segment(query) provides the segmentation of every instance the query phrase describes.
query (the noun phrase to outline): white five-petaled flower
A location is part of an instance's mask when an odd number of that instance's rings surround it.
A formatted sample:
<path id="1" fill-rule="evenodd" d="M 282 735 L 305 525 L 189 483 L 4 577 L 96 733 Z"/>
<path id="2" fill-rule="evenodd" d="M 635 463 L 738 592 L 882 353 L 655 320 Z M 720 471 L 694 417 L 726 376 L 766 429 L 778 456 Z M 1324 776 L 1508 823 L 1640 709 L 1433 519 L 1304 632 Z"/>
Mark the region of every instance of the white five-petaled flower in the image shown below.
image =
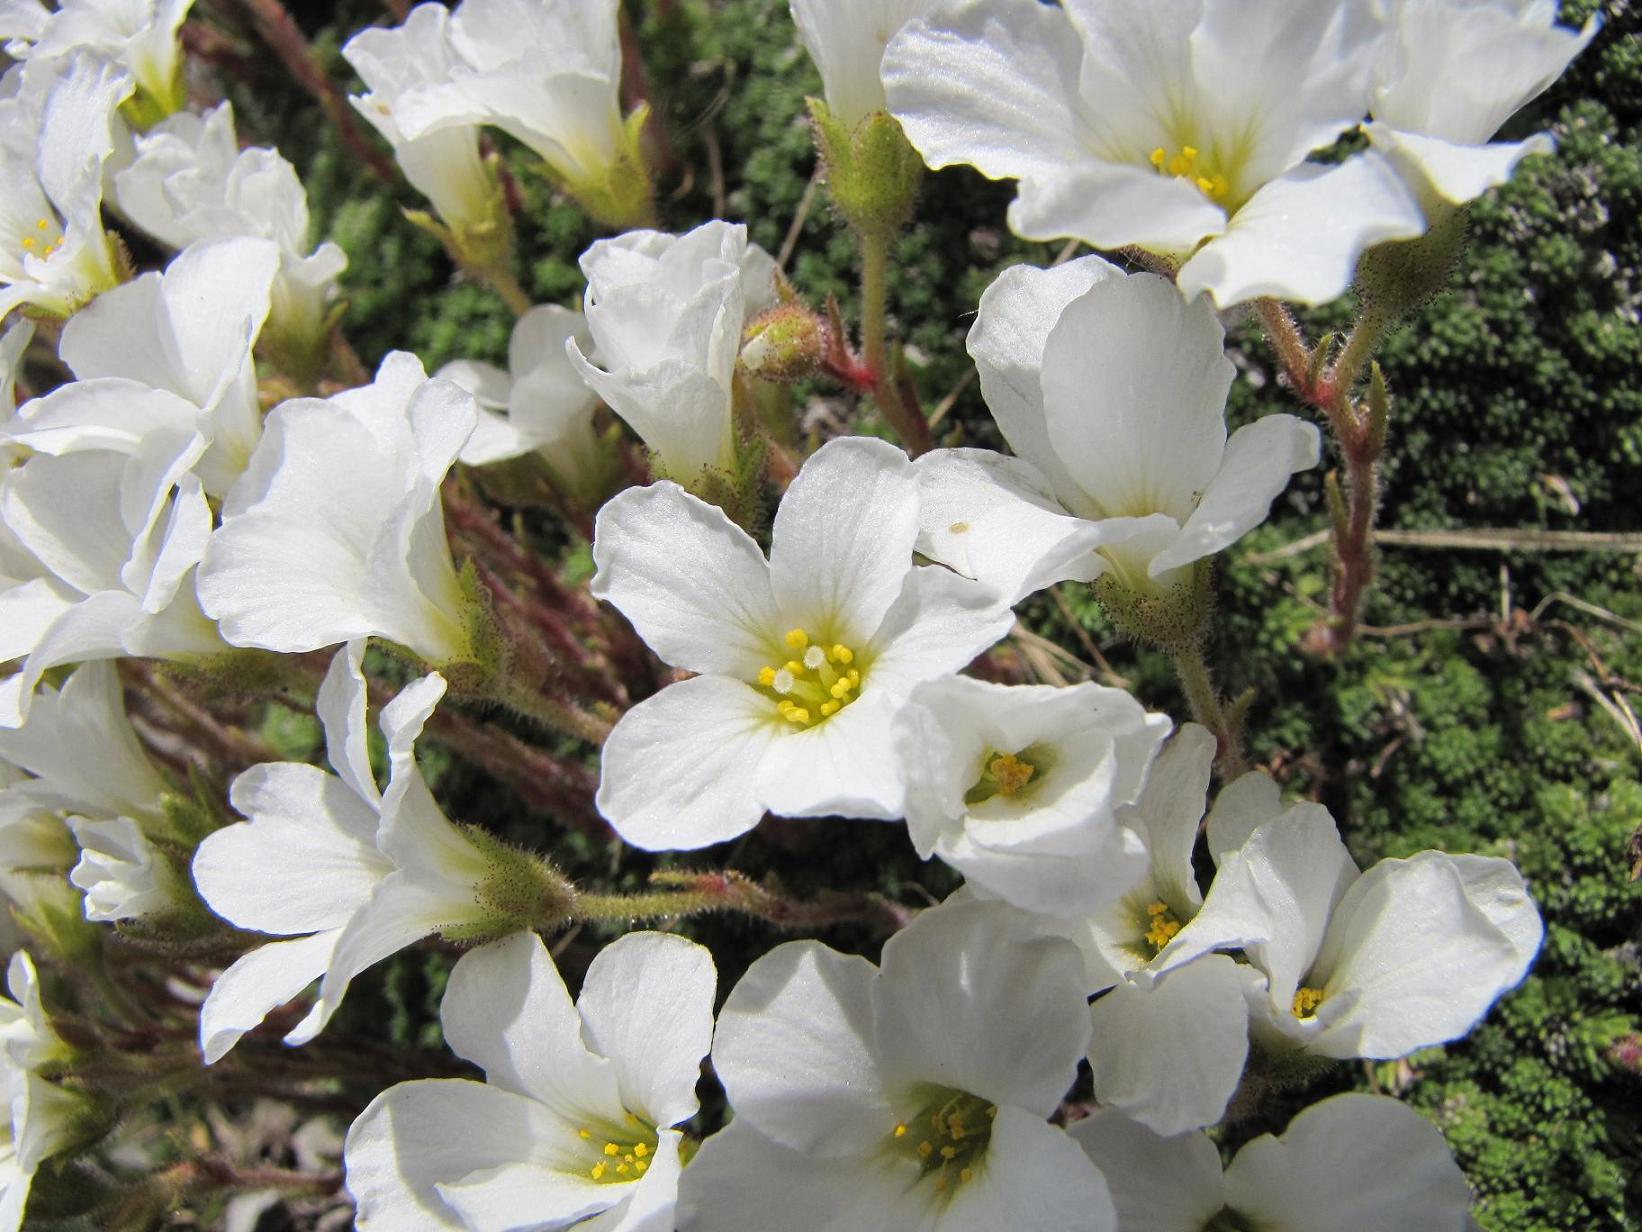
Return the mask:
<path id="1" fill-rule="evenodd" d="M 408 684 L 380 713 L 389 767 L 388 787 L 378 790 L 368 755 L 366 682 L 362 672 L 363 642 L 354 642 L 337 651 L 316 700 L 333 775 L 303 763 L 267 763 L 241 773 L 230 786 L 230 803 L 249 820 L 212 833 L 193 856 L 193 876 L 201 896 L 213 910 L 236 926 L 281 937 L 245 954 L 218 977 L 200 1013 L 200 1047 L 208 1065 L 221 1057 L 268 1014 L 323 976 L 320 999 L 285 1042 L 303 1044 L 321 1032 L 356 974 L 414 941 L 437 932 L 483 926 L 497 911 L 479 900 L 495 865 L 439 810 L 414 761 L 414 743 L 445 690 L 437 673 Z"/>
<path id="2" fill-rule="evenodd" d="M 401 100 L 417 98 L 418 92 L 447 85 L 455 79 L 460 62 L 451 40 L 451 12 L 444 4 L 422 3 L 410 11 L 402 25 L 391 29 L 369 28 L 353 36 L 343 48 L 343 54 L 365 82 L 368 92 L 350 101 L 394 148 L 395 157 L 410 183 L 432 202 L 442 220 L 458 235 L 500 222 L 499 186 L 479 156 L 479 124 L 452 124 L 410 139 L 401 128 L 399 113 Z"/>
<path id="3" fill-rule="evenodd" d="M 178 395 L 199 409 L 201 430 L 210 446 L 193 468 L 208 496 L 222 497 L 244 470 L 261 432 L 262 418 L 252 351 L 267 314 L 280 258 L 276 244 L 257 238 L 235 238 L 194 244 L 175 257 L 163 273 L 151 272 L 102 294 L 66 323 L 59 346 L 59 355 L 79 380 L 120 379 Z"/>
<path id="4" fill-rule="evenodd" d="M 104 168 L 115 149 L 116 109 L 132 90 L 131 78 L 115 66 L 81 51 L 66 57 L 13 66 L 0 81 L 0 318 L 22 305 L 65 317 L 120 279 L 114 248 L 101 220 Z"/>
<path id="5" fill-rule="evenodd" d="M 135 139 L 136 158 L 114 176 L 114 202 L 132 222 L 160 241 L 180 249 L 202 240 L 253 236 L 273 241 L 280 247 L 280 268 L 273 285 L 267 333 L 281 346 L 305 352 L 322 345 L 338 277 L 348 264 L 343 250 L 330 240 L 310 248 L 310 219 L 305 190 L 292 165 L 270 147 L 239 148 L 231 105 L 224 103 L 203 115 L 182 111 Z"/>
<path id="6" fill-rule="evenodd" d="M 1202 1232 L 1231 1227 L 1254 1227 L 1266 1232 L 1387 1232 L 1390 1228 L 1424 1232 L 1466 1232 L 1470 1192 L 1440 1133 L 1419 1114 L 1388 1097 L 1352 1093 L 1325 1099 L 1294 1118 L 1281 1136 L 1263 1135 L 1246 1144 L 1223 1170 L 1218 1147 L 1203 1133 L 1164 1138 L 1109 1108 L 1068 1128 L 1108 1179 L 1120 1226 L 1152 1232 Z"/>
<path id="7" fill-rule="evenodd" d="M 580 260 L 589 283 L 586 299 L 587 328 L 597 346 L 599 366 L 595 366 L 573 339 L 567 350 L 583 380 L 640 436 L 667 476 L 689 487 L 704 470 L 728 471 L 733 467 L 732 381 L 745 322 L 774 299 L 774 262 L 765 251 L 748 243 L 745 225 L 712 221 L 682 236 L 639 230 L 593 244 Z"/>
<path id="8" fill-rule="evenodd" d="M 182 55 L 177 33 L 195 0 L 60 0 L 55 11 L 48 11 L 39 0 L 11 0 L 3 17 L 4 34 L 12 36 L 4 49 L 13 59 L 42 61 L 64 57 L 82 48 L 107 58 L 131 75 L 138 93 L 131 106 L 131 121 L 143 127 L 180 109 L 186 101 Z"/>
<path id="9" fill-rule="evenodd" d="M 597 806 L 626 841 L 647 849 L 697 848 L 734 837 L 753 827 L 766 810 L 784 816 L 840 815 L 887 819 L 901 816 L 905 783 L 893 751 L 893 720 L 914 685 L 958 670 L 1006 633 L 1014 618 L 992 591 L 938 567 L 911 563 L 919 516 L 914 467 L 899 450 L 879 440 L 832 440 L 807 461 L 775 514 L 770 558 L 720 511 L 667 482 L 624 492 L 600 509 L 593 552 L 598 568 L 591 591 L 617 606 L 664 662 L 701 675 L 669 686 L 624 714 L 604 746 Z"/>
<path id="10" fill-rule="evenodd" d="M 928 0 L 790 0 L 791 13 L 802 41 L 822 76 L 825 100 L 832 115 L 848 132 L 860 124 L 869 114 L 886 109 L 880 66 L 888 41 L 917 13 L 928 7 Z"/>
<path id="11" fill-rule="evenodd" d="M 1116 1221 L 1103 1177 L 1058 1127 L 1047 1122 L 1069 1088 L 1090 1030 L 1077 953 L 1065 941 L 1036 934 L 1029 919 L 1004 904 L 970 902 L 927 910 L 883 946 L 881 967 L 809 941 L 787 943 L 756 960 L 721 1011 L 712 1060 L 736 1115 L 730 1127 L 708 1140 L 680 1183 L 680 1227 L 686 1232 L 849 1232 L 869 1228 L 915 1228 L 930 1232 L 972 1232 L 1003 1227 L 1022 1232 L 1114 1232 Z"/>
<path id="12" fill-rule="evenodd" d="M 1225 548 L 1260 523 L 1294 472 L 1317 464 L 1320 449 L 1317 429 L 1288 414 L 1268 415 L 1227 437 L 1223 408 L 1235 370 L 1223 351 L 1223 330 L 1206 300 L 1188 303 L 1162 278 L 1148 274 L 1125 275 L 1096 256 L 1047 270 L 1015 266 L 985 292 L 968 343 L 988 405 L 1015 457 L 974 449 L 936 450 L 918 461 L 923 513 L 919 551 L 997 589 L 1012 601 L 1060 580 L 1088 581 L 1110 573 L 1129 591 L 1161 591 L 1185 579 L 1184 567 Z"/>
<path id="13" fill-rule="evenodd" d="M 348 1188 L 357 1201 L 361 1232 L 485 1228 L 586 1228 L 606 1232 L 671 1232 L 685 1139 L 677 1126 L 697 1112 L 696 1083 L 713 1035 L 712 1008 L 717 976 L 708 950 L 681 937 L 643 931 L 622 937 L 595 955 L 575 1005 L 539 936 L 526 932 L 469 952 L 453 968 L 440 1010 L 445 1038 L 455 1052 L 483 1068 L 487 1081 L 429 1080 L 398 1084 L 377 1097 L 351 1126 L 345 1149 Z"/>
<path id="14" fill-rule="evenodd" d="M 475 430 L 460 452 L 460 460 L 470 466 L 483 466 L 538 452 L 562 492 L 596 498 L 604 478 L 605 464 L 594 429 L 593 416 L 599 400 L 583 382 L 566 349 L 573 339 L 579 353 L 592 352 L 592 341 L 582 314 L 556 305 L 538 305 L 519 318 L 510 338 L 507 370 L 476 361 L 454 361 L 434 375 L 454 382 L 474 395 L 480 412 Z"/>
<path id="15" fill-rule="evenodd" d="M 285 402 L 270 412 L 250 464 L 223 504 L 221 527 L 211 537 L 199 575 L 199 597 L 229 643 L 286 652 L 309 651 L 368 636 L 387 638 L 435 664 L 474 660 L 474 600 L 463 589 L 447 544 L 439 486 L 474 427 L 477 411 L 472 396 L 449 381 L 430 380 L 413 354 L 395 351 L 384 359 L 373 384 L 322 399 L 306 398 Z"/>
<path id="16" fill-rule="evenodd" d="M 1596 17 L 1578 31 L 1555 25 L 1556 5 L 1538 0 L 1391 0 L 1386 33 L 1375 68 L 1370 106 L 1374 121 L 1365 128 L 1374 145 L 1389 154 L 1418 197 L 1462 204 L 1506 181 L 1521 158 L 1553 149 L 1551 138 L 1542 132 L 1519 142 L 1489 142 L 1513 113 L 1544 91 L 1597 33 Z"/>
<path id="17" fill-rule="evenodd" d="M 1219 866 L 1201 911 L 1172 938 L 1157 960 L 1160 970 L 1217 950 L 1242 950 L 1263 982 L 1250 985 L 1250 1030 L 1267 1049 L 1278 1055 L 1300 1050 L 1324 1057 L 1388 1059 L 1463 1036 L 1501 995 L 1521 981 L 1541 944 L 1543 925 L 1517 870 L 1505 859 L 1425 851 L 1405 859 L 1386 859 L 1360 874 L 1325 809 L 1297 807 L 1258 825 L 1256 812 L 1234 810 L 1208 820 L 1209 847 Z"/>
<path id="18" fill-rule="evenodd" d="M 1207 290 L 1222 307 L 1267 294 L 1316 304 L 1334 298 L 1350 285 L 1357 258 L 1368 245 L 1420 235 L 1426 225 L 1417 203 L 1385 159 L 1370 151 L 1331 168 L 1303 161 L 1360 122 L 1367 108 L 1367 73 L 1377 28 L 1354 13 L 1356 3 L 1279 0 L 1074 0 L 1060 7 L 1033 0 L 941 0 L 891 41 L 882 66 L 889 104 L 911 141 L 934 167 L 968 163 L 990 177 L 1021 181 L 1008 218 L 1014 231 L 1030 238 L 1076 237 L 1105 250 L 1136 245 L 1180 262 L 1180 286 L 1190 297 Z"/>
<path id="19" fill-rule="evenodd" d="M 1148 713 L 1125 691 L 1087 683 L 1067 688 L 996 685 L 966 677 L 950 677 L 917 685 L 895 723 L 896 748 L 907 776 L 906 817 L 911 838 L 921 857 L 937 856 L 960 871 L 976 891 L 1031 912 L 1061 916 L 1086 915 L 1124 895 L 1143 875 L 1148 859 L 1139 835 L 1119 822 L 1118 811 L 1139 795 L 1152 760 L 1172 726 L 1166 716 Z"/>

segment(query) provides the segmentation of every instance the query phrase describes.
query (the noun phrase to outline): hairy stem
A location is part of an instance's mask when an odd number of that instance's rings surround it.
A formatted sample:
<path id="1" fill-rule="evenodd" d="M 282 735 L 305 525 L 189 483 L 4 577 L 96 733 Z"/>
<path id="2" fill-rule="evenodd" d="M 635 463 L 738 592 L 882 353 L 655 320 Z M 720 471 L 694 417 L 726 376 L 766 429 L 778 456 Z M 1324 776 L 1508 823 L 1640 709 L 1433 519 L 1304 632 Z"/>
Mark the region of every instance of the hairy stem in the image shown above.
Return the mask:
<path id="1" fill-rule="evenodd" d="M 1230 781 L 1248 769 L 1242 747 L 1241 721 L 1235 710 L 1223 701 L 1215 687 L 1200 643 L 1193 641 L 1170 650 L 1170 657 L 1191 709 L 1193 719 L 1214 734 L 1219 745 L 1216 763 L 1224 781 Z"/>
<path id="2" fill-rule="evenodd" d="M 888 361 L 887 328 L 889 235 L 862 233 L 860 237 L 862 256 L 861 304 L 862 359 L 873 380 L 873 396 L 884 416 L 900 435 L 908 452 L 915 457 L 929 450 L 932 444 L 929 426 L 921 410 L 906 399 L 905 393 Z"/>

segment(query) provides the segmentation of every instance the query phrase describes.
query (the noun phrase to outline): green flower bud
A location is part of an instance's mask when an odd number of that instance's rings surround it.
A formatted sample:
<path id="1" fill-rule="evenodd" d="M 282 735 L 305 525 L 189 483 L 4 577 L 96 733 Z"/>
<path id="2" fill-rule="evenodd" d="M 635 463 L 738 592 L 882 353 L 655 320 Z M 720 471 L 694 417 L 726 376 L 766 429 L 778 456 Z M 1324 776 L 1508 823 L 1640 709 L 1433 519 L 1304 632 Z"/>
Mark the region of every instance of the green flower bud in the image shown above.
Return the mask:
<path id="1" fill-rule="evenodd" d="M 762 380 L 781 383 L 791 383 L 808 378 L 817 371 L 824 349 L 824 326 L 817 316 L 797 303 L 784 303 L 769 309 L 748 324 L 743 334 L 740 361 L 749 374 Z"/>
<path id="2" fill-rule="evenodd" d="M 898 121 L 886 111 L 873 112 L 851 132 L 836 120 L 823 102 L 811 97 L 808 104 L 831 198 L 848 223 L 862 235 L 885 237 L 894 234 L 912 218 L 924 167 L 922 157 L 909 143 Z"/>

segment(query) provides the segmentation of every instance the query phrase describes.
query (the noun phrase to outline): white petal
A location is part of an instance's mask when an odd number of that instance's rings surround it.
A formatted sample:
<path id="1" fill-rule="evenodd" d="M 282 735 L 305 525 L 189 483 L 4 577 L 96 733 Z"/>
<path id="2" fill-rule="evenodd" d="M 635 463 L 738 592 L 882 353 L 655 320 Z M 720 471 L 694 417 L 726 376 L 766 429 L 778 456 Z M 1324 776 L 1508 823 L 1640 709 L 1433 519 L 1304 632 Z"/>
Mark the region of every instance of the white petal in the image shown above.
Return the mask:
<path id="1" fill-rule="evenodd" d="M 1417 237 L 1426 231 L 1425 217 L 1416 199 L 1384 155 L 1368 150 L 1332 167 L 1306 163 L 1263 186 L 1232 218 L 1227 233 L 1201 248 L 1180 270 L 1178 282 L 1181 292 L 1192 298 L 1206 291 L 1222 309 L 1265 295 L 1307 304 L 1322 304 L 1340 295 L 1351 285 L 1359 256 L 1370 247 L 1383 242 Z"/>
<path id="2" fill-rule="evenodd" d="M 398 1084 L 379 1095 L 350 1126 L 344 1149 L 347 1188 L 357 1204 L 357 1227 L 363 1232 L 416 1232 L 469 1227 L 439 1195 L 439 1183 L 528 1158 L 533 1144 L 560 1129 L 543 1106 L 513 1093 L 466 1080 L 423 1080 Z M 536 1211 L 538 1215 L 561 1214 L 574 1219 L 573 1212 Z"/>
<path id="3" fill-rule="evenodd" d="M 807 460 L 780 502 L 771 531 L 770 582 L 780 609 L 796 626 L 813 621 L 812 636 L 855 644 L 872 635 L 900 594 L 910 564 L 919 524 L 918 484 L 913 465 L 899 448 L 870 438 L 836 438 Z"/>
<path id="4" fill-rule="evenodd" d="M 626 841 L 647 850 L 695 849 L 736 837 L 756 825 L 766 809 L 758 788 L 761 764 L 774 741 L 788 737 L 769 698 L 737 680 L 716 676 L 703 676 L 670 685 L 625 713 L 602 747 L 597 807 Z"/>
<path id="5" fill-rule="evenodd" d="M 886 107 L 879 71 L 886 43 L 922 4 L 922 0 L 792 0 L 791 13 L 803 44 L 821 73 L 828 108 L 846 131 L 853 131 L 868 114 Z"/>
<path id="6" fill-rule="evenodd" d="M 1466 895 L 1471 904 L 1481 910 L 1506 937 L 1516 950 L 1520 968 L 1507 982 L 1511 987 L 1519 982 L 1538 953 L 1544 934 L 1544 926 L 1538 911 L 1528 894 L 1521 874 L 1511 862 L 1502 858 L 1461 854 L 1446 856 L 1447 861 L 1464 881 Z"/>
<path id="7" fill-rule="evenodd" d="M 875 1053 L 871 988 L 878 973 L 864 958 L 842 955 L 814 941 L 787 942 L 756 960 L 733 989 L 720 1012 L 712 1059 L 739 1121 L 808 1157 L 857 1154 L 869 1145 L 888 1138 L 896 1122 Z"/>
<path id="8" fill-rule="evenodd" d="M 590 964 L 577 1005 L 584 1024 L 583 1035 L 591 1049 L 614 1060 L 623 1106 L 659 1127 L 676 1125 L 694 1115 L 698 1108 L 695 1088 L 712 1041 L 716 972 L 709 950 L 687 939 L 656 932 L 641 932 L 627 935 L 601 949 Z"/>
<path id="9" fill-rule="evenodd" d="M 1248 1051 L 1247 1013 L 1243 989 L 1246 977 L 1229 956 L 1209 955 L 1169 973 L 1149 988 L 1122 981 L 1092 1005 L 1093 1031 L 1089 1054 L 1097 1098 L 1166 1137 L 1218 1123 L 1241 1078 Z"/>
<path id="10" fill-rule="evenodd" d="M 1168 281 L 1150 273 L 1103 281 L 1068 304 L 1045 344 L 1042 379 L 1050 441 L 1094 509 L 1071 507 L 1085 516 L 1140 516 L 1162 512 L 1183 523 L 1220 466 L 1225 439 L 1224 407 L 1235 368 L 1224 352 L 1224 332 L 1208 303 L 1188 304 Z"/>
<path id="11" fill-rule="evenodd" d="M 23 582 L 0 594 L 0 664 L 31 653 L 49 626 L 81 597 L 75 589 L 53 578 L 38 578 Z"/>
<path id="12" fill-rule="evenodd" d="M 833 716 L 806 730 L 794 730 L 780 719 L 763 750 L 757 773 L 755 793 L 765 808 L 780 817 L 830 816 L 885 820 L 902 816 L 905 789 L 902 768 L 893 750 L 893 721 L 904 699 L 868 682 L 859 698 Z"/>
<path id="13" fill-rule="evenodd" d="M 1117 1216 L 1105 1178 L 1065 1131 L 1014 1107 L 1000 1107 L 993 1121 L 990 1139 L 972 1179 L 957 1186 L 940 1222 L 941 1229 L 1010 1229 L 1014 1232 L 1118 1232 Z"/>
<path id="14" fill-rule="evenodd" d="M 930 1083 L 1048 1116 L 1069 1089 L 1090 1030 L 1081 959 L 1074 945 L 1036 932 L 1030 917 L 1002 904 L 968 902 L 925 911 L 884 945 L 881 975 L 872 988 L 877 1049 L 886 1078 L 901 1084 Z"/>
<path id="15" fill-rule="evenodd" d="M 1048 338 L 1067 305 L 1102 280 L 1122 276 L 1117 267 L 1097 256 L 1087 256 L 1047 270 L 1019 264 L 1004 271 L 982 294 L 975 322 L 965 344 L 977 367 L 983 396 L 1013 452 L 1048 479 L 1061 504 L 1080 493 L 1050 441 L 1041 386 L 1042 361 Z"/>
<path id="16" fill-rule="evenodd" d="M 540 1101 L 572 1125 L 621 1119 L 621 1107 L 615 1067 L 607 1057 L 594 1054 L 583 1040 L 582 1023 L 553 960 L 536 933 L 523 932 L 469 951 L 453 967 L 441 1007 L 441 1024 L 451 1050 L 482 1068 L 490 1085 Z"/>
<path id="17" fill-rule="evenodd" d="M 969 0 L 941 5 L 924 18 L 910 22 L 888 45 L 881 71 L 889 107 L 931 167 L 970 164 L 992 179 L 1051 174 L 1086 157 L 1078 139 L 1081 131 L 1078 80 L 1082 48 L 1064 13 L 1031 0 Z"/>
<path id="18" fill-rule="evenodd" d="M 199 1043 L 206 1064 L 212 1064 L 226 1054 L 244 1034 L 258 1026 L 271 1011 L 291 1000 L 325 974 L 340 930 L 333 929 L 293 940 L 272 942 L 244 954 L 217 977 L 200 1011 Z"/>
<path id="19" fill-rule="evenodd" d="M 315 707 L 325 732 L 327 755 L 338 777 L 366 804 L 380 806 L 381 798 L 369 760 L 367 719 L 368 693 L 362 666 L 366 644 L 363 639 L 348 643 L 335 654 L 317 693 Z"/>
<path id="20" fill-rule="evenodd" d="M 240 927 L 283 936 L 341 927 L 366 903 L 393 866 L 378 852 L 374 839 L 378 819 L 375 811 L 340 781 L 315 767 L 290 763 L 270 763 L 249 768 L 234 780 L 230 795 L 234 808 L 251 820 L 214 831 L 200 844 L 193 858 L 193 877 L 201 895 L 215 912 Z"/>
<path id="21" fill-rule="evenodd" d="M 1160 897 L 1179 911 L 1195 907 L 1203 901 L 1192 870 L 1192 859 L 1218 744 L 1213 734 L 1197 723 L 1183 724 L 1153 763 L 1144 791 L 1127 823 L 1141 827 L 1152 856 L 1152 874 Z"/>
<path id="22" fill-rule="evenodd" d="M 1008 633 L 1014 622 L 1013 612 L 994 590 L 939 567 L 923 566 L 910 570 L 900 596 L 871 640 L 871 665 L 864 671 L 863 696 L 869 689 L 888 689 L 904 696 L 918 683 L 960 670 Z"/>
<path id="23" fill-rule="evenodd" d="M 1162 1137 L 1114 1109 L 1105 1109 L 1068 1127 L 1068 1135 L 1080 1144 L 1107 1180 L 1120 1228 L 1162 1232 L 1200 1232 L 1223 1207 L 1223 1174 L 1218 1150 L 1206 1134 L 1197 1133 L 1170 1138 Z"/>
<path id="24" fill-rule="evenodd" d="M 1471 901 L 1459 872 L 1441 852 L 1426 852 L 1406 860 L 1383 860 L 1357 880 L 1339 903 L 1317 962 L 1316 977 L 1323 977 L 1324 1000 L 1317 1015 L 1324 1028 L 1311 1045 L 1315 1052 L 1338 1057 L 1392 1058 L 1463 1035 L 1522 974 L 1523 965 L 1516 945 Z M 1326 1013 L 1330 996 L 1346 994 L 1348 1007 L 1337 1017 Z"/>
<path id="25" fill-rule="evenodd" d="M 1280 816 L 1284 811 L 1279 787 L 1269 774 L 1261 770 L 1247 772 L 1221 788 L 1209 813 L 1204 827 L 1210 853 L 1217 867 L 1232 852 L 1241 847 L 1259 826 Z"/>
<path id="26" fill-rule="evenodd" d="M 592 554 L 598 570 L 590 585 L 593 595 L 615 605 L 632 623 L 646 643 L 669 664 L 696 672 L 729 674 L 751 681 L 774 656 L 783 632 L 771 589 L 770 570 L 759 547 L 717 508 L 692 497 L 670 482 L 626 490 L 599 509 Z"/>
<path id="27" fill-rule="evenodd" d="M 1104 538 L 1097 524 L 1067 515 L 1043 477 L 1026 461 L 975 448 L 928 452 L 917 461 L 922 520 L 917 545 L 920 553 L 992 588 L 1012 604 L 1040 589 L 1064 580 L 1091 581 L 1101 573 L 1104 560 L 1094 552 Z"/>
<path id="28" fill-rule="evenodd" d="M 1292 474 L 1316 465 L 1320 455 L 1320 433 L 1315 426 L 1285 414 L 1274 414 L 1238 429 L 1229 439 L 1219 467 L 1174 542 L 1153 558 L 1149 568 L 1152 577 L 1223 550 L 1265 520 L 1272 502 L 1285 489 Z"/>
<path id="29" fill-rule="evenodd" d="M 1346 1093 L 1320 1102 L 1296 1117 L 1281 1137 L 1261 1136 L 1244 1147 L 1225 1172 L 1227 1205 L 1258 1224 L 1287 1229 L 1338 1232 L 1383 1232 L 1387 1229 L 1419 1229 L 1423 1232 L 1463 1232 L 1467 1225 L 1470 1190 L 1440 1134 L 1425 1118 L 1388 1097 Z"/>
<path id="30" fill-rule="evenodd" d="M 1417 194 L 1427 186 L 1441 198 L 1455 205 L 1471 202 L 1494 187 L 1508 182 L 1519 162 L 1528 155 L 1553 153 L 1554 144 L 1549 134 L 1539 133 L 1522 141 L 1481 144 L 1463 144 L 1411 132 L 1402 132 L 1377 122 L 1365 128 L 1376 148 L 1390 154 L 1394 163 L 1412 164 L 1419 176 L 1410 186 Z"/>

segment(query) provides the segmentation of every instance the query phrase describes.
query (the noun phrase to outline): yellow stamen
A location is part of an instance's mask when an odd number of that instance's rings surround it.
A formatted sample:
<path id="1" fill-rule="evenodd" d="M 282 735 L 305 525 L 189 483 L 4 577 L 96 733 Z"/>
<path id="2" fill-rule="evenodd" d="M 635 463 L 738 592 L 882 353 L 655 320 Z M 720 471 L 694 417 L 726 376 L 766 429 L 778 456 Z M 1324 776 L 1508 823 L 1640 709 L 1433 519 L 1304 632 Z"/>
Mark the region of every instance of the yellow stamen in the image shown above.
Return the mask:
<path id="1" fill-rule="evenodd" d="M 903 1123 L 898 1123 L 893 1131 L 894 1137 L 899 1138 L 904 1137 L 907 1132 L 907 1126 Z"/>
<path id="2" fill-rule="evenodd" d="M 1292 1003 L 1292 1013 L 1298 1019 L 1305 1019 L 1314 1017 L 1318 1008 L 1325 999 L 1324 989 L 1309 987 L 1302 987 L 1297 990 Z"/>
<path id="3" fill-rule="evenodd" d="M 796 652 L 804 651 L 809 644 L 809 636 L 803 628 L 795 628 L 788 631 L 783 638 L 788 648 Z"/>
<path id="4" fill-rule="evenodd" d="M 1160 170 L 1162 169 L 1167 158 L 1166 151 L 1161 147 L 1157 147 L 1150 154 L 1149 159 L 1152 164 Z"/>
<path id="5" fill-rule="evenodd" d="M 596 1181 L 602 1179 L 607 1169 L 607 1165 L 601 1161 L 593 1166 L 590 1172 L 591 1177 Z"/>
<path id="6" fill-rule="evenodd" d="M 777 669 L 772 666 L 764 666 L 759 670 L 758 680 L 760 685 L 767 688 L 774 685 L 777 674 Z"/>
<path id="7" fill-rule="evenodd" d="M 830 655 L 835 662 L 847 665 L 853 662 L 855 656 L 851 648 L 842 644 L 836 644 L 831 648 Z"/>
<path id="8" fill-rule="evenodd" d="M 860 668 L 847 666 L 856 660 L 856 652 L 847 645 L 816 640 L 801 626 L 785 632 L 781 641 L 786 650 L 798 655 L 783 662 L 766 664 L 757 671 L 756 686 L 770 693 L 780 719 L 796 727 L 804 728 L 832 717 L 853 701 L 861 679 Z"/>
<path id="9" fill-rule="evenodd" d="M 1013 796 L 1026 787 L 1036 773 L 1036 768 L 1031 762 L 1023 760 L 1014 754 L 1002 754 L 992 760 L 988 766 L 988 774 L 997 782 L 997 794 L 1007 797 Z"/>
<path id="10" fill-rule="evenodd" d="M 620 1153 L 620 1148 L 615 1142 L 606 1142 L 603 1148 L 604 1155 L 613 1157 Z"/>
<path id="11" fill-rule="evenodd" d="M 646 1144 L 641 1142 L 635 1145 L 634 1154 L 642 1159 L 649 1154 L 649 1148 Z"/>
<path id="12" fill-rule="evenodd" d="M 1144 940 L 1152 947 L 1154 954 L 1161 951 L 1182 929 L 1182 922 L 1177 919 L 1165 902 L 1158 900 L 1147 905 L 1146 910 L 1149 920 L 1149 926 L 1144 935 Z"/>

